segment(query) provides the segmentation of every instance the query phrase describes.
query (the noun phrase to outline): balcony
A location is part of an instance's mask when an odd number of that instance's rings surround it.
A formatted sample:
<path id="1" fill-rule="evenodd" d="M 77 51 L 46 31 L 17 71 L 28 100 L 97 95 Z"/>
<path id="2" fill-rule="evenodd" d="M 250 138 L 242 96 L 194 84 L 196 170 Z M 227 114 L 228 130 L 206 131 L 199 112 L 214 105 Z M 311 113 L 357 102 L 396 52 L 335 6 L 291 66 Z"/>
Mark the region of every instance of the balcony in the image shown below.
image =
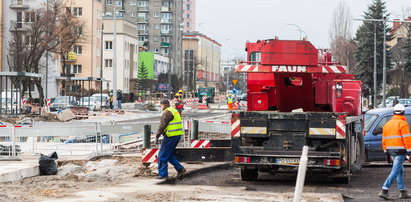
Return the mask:
<path id="1" fill-rule="evenodd" d="M 163 47 L 170 47 L 170 43 L 168 42 L 161 42 L 160 46 Z"/>
<path id="2" fill-rule="evenodd" d="M 171 9 L 171 7 L 161 7 L 161 12 L 172 12 Z"/>
<path id="3" fill-rule="evenodd" d="M 27 3 L 26 5 L 24 0 L 12 0 L 10 5 L 10 9 L 29 9 L 30 7 Z"/>
<path id="4" fill-rule="evenodd" d="M 17 30 L 18 31 L 29 31 L 31 27 L 31 23 L 22 22 L 12 21 L 11 22 L 10 27 L 10 31 L 13 32 Z"/>
<path id="5" fill-rule="evenodd" d="M 138 19 L 137 17 L 137 22 L 140 23 L 148 23 L 148 18 L 144 18 L 140 17 Z"/>
<path id="6" fill-rule="evenodd" d="M 172 23 L 172 19 L 168 18 L 166 19 L 161 19 L 161 23 L 166 24 L 171 24 Z"/>
<path id="7" fill-rule="evenodd" d="M 171 30 L 161 30 L 160 33 L 162 35 L 171 35 Z"/>
<path id="8" fill-rule="evenodd" d="M 138 30 L 138 35 L 148 35 L 148 30 Z"/>
<path id="9" fill-rule="evenodd" d="M 138 6 L 137 9 L 137 11 L 147 11 L 148 13 L 148 7 L 146 6 L 142 7 Z"/>

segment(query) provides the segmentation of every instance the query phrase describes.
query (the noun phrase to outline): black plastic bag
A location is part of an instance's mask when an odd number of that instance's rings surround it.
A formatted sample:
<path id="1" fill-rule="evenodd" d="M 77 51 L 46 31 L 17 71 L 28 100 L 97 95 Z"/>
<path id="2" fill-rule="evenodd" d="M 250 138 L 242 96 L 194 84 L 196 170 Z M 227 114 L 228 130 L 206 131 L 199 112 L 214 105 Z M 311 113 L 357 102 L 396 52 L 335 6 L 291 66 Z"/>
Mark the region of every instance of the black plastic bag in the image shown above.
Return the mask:
<path id="1" fill-rule="evenodd" d="M 58 160 L 58 156 L 56 152 L 53 152 L 52 154 L 46 155 L 41 154 L 40 159 L 39 157 L 39 162 L 40 174 L 43 175 L 54 175 L 58 172 L 57 165 L 55 161 L 57 158 Z"/>

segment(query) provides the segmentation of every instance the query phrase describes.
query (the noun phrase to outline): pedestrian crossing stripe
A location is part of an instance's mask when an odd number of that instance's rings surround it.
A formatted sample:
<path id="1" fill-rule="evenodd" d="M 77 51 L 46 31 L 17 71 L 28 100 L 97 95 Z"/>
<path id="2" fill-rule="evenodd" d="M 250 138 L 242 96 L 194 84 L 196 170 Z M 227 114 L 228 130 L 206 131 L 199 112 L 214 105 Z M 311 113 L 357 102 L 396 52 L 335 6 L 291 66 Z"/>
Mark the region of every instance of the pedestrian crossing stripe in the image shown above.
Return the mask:
<path id="1" fill-rule="evenodd" d="M 267 131 L 266 127 L 241 127 L 241 133 L 244 134 L 266 134 L 267 132 Z"/>
<path id="2" fill-rule="evenodd" d="M 309 128 L 309 135 L 335 135 L 336 129 L 334 128 Z"/>

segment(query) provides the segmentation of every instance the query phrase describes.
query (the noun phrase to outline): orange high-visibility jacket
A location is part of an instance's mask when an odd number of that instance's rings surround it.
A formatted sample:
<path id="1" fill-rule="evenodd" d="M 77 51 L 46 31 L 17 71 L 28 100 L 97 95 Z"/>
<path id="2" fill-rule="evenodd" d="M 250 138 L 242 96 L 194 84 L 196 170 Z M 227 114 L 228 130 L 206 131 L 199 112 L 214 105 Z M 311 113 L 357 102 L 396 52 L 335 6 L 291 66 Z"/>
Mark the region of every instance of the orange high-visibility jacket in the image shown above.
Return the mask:
<path id="1" fill-rule="evenodd" d="M 411 136 L 408 123 L 407 124 L 406 119 L 404 116 L 400 115 L 394 115 L 392 119 L 385 124 L 383 128 L 382 142 L 382 146 L 385 152 L 388 150 L 394 151 L 402 151 L 406 150 L 407 152 L 411 152 Z"/>

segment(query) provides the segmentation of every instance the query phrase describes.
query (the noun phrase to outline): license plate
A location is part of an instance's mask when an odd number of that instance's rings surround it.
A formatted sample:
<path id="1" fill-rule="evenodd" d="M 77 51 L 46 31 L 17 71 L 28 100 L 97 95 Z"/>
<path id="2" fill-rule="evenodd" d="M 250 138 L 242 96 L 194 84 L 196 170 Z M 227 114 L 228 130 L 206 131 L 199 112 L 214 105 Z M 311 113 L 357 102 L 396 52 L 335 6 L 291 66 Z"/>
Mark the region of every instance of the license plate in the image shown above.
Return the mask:
<path id="1" fill-rule="evenodd" d="M 280 164 L 284 164 L 297 165 L 299 164 L 299 160 L 301 159 L 297 158 L 277 158 L 276 161 L 276 163 Z"/>

